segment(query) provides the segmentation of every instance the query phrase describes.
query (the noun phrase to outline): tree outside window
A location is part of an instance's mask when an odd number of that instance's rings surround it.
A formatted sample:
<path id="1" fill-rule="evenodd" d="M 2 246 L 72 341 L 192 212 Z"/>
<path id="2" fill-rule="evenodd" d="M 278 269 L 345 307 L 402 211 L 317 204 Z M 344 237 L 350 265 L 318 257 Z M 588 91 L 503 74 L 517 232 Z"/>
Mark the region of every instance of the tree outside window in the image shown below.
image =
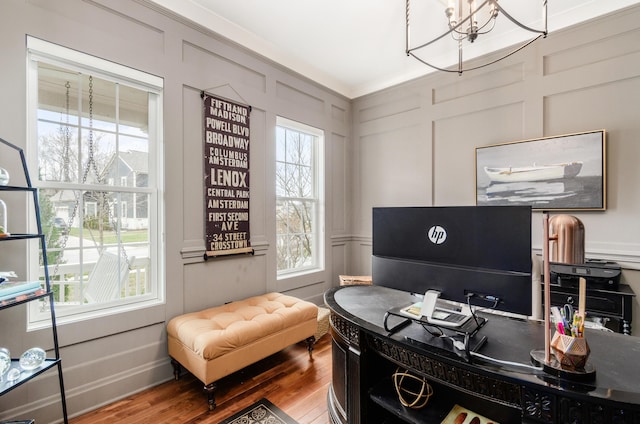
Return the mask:
<path id="1" fill-rule="evenodd" d="M 315 269 L 320 267 L 322 262 L 320 227 L 320 169 L 319 153 L 323 132 L 279 117 L 276 129 L 276 236 L 277 268 L 278 274 Z"/>

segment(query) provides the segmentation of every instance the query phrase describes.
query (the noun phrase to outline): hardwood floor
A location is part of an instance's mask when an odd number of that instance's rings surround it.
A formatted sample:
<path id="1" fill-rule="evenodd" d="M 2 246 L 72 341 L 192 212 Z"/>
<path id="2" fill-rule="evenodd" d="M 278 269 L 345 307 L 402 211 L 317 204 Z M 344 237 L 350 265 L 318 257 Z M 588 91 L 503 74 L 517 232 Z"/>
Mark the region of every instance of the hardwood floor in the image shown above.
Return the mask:
<path id="1" fill-rule="evenodd" d="M 331 378 L 331 336 L 326 334 L 316 342 L 313 353 L 313 361 L 309 361 L 309 356 L 304 342 L 289 347 L 263 360 L 218 381 L 216 396 L 217 407 L 213 412 L 208 411 L 206 396 L 203 391 L 203 384 L 189 373 L 184 372 L 178 381 L 174 380 L 131 396 L 71 420 L 69 424 L 130 423 L 199 423 L 212 424 L 217 423 L 250 405 L 264 396 L 301 424 L 326 424 L 330 422 L 327 412 L 327 393 Z"/>

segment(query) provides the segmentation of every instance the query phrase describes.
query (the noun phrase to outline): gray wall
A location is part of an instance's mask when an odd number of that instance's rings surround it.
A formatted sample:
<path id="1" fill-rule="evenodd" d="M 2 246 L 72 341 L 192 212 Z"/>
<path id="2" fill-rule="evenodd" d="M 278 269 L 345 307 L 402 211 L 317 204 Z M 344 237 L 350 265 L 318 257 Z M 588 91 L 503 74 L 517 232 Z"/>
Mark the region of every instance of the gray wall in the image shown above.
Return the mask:
<path id="1" fill-rule="evenodd" d="M 587 227 L 587 254 L 620 261 L 625 267 L 625 278 L 640 291 L 639 201 L 637 193 L 640 122 L 637 118 L 640 99 L 639 7 L 547 37 L 504 63 L 462 76 L 435 74 L 352 102 L 218 37 L 212 33 L 169 15 L 142 0 L 3 0 L 0 18 L 0 50 L 3 54 L 0 107 L 0 137 L 26 147 L 26 105 L 25 34 L 162 76 L 165 82 L 164 125 L 166 177 L 166 248 L 167 302 L 164 306 L 59 328 L 68 401 L 72 416 L 172 378 L 166 350 L 165 321 L 178 314 L 254 294 L 278 289 L 321 304 L 322 293 L 334 283 L 339 273 L 370 274 L 372 206 L 474 204 L 474 146 L 551 135 L 605 128 L 609 134 L 608 179 L 609 209 L 605 212 L 577 213 Z M 284 282 L 275 279 L 273 131 L 276 114 L 326 130 L 326 272 Z M 251 233 L 256 255 L 203 262 L 201 99 L 201 89 L 251 105 Z M 59 419 L 56 373 L 52 371 L 0 399 L 0 419 L 29 415 L 42 424 Z M 40 344 L 48 335 L 42 332 L 25 334 L 25 309 L 15 308 L 0 316 L 1 344 L 10 339 L 16 350 Z M 541 232 L 534 232 L 534 244 L 540 249 Z"/>
<path id="2" fill-rule="evenodd" d="M 605 212 L 568 212 L 580 218 L 585 225 L 587 257 L 618 261 L 623 267 L 623 278 L 640 294 L 640 195 L 637 187 L 640 182 L 640 142 L 640 46 L 640 7 L 635 6 L 603 18 L 552 34 L 517 54 L 495 65 L 461 75 L 439 73 L 357 99 L 353 102 L 354 176 L 354 273 L 366 273 L 370 270 L 371 240 L 371 209 L 376 206 L 475 205 L 475 147 L 498 143 L 602 129 L 607 130 L 607 183 L 608 207 Z M 542 212 L 533 212 L 533 250 L 542 253 Z M 640 308 L 636 299 L 633 306 L 635 327 L 640 326 Z"/>
<path id="3" fill-rule="evenodd" d="M 26 34 L 60 45 L 164 77 L 164 105 L 166 245 L 166 305 L 59 327 L 68 404 L 71 415 L 76 415 L 129 394 L 173 378 L 166 350 L 166 321 L 177 315 L 267 291 L 281 291 L 321 304 L 323 294 L 346 269 L 347 259 L 349 182 L 350 100 L 218 37 L 212 32 L 171 16 L 156 6 L 143 1 L 118 0 L 3 0 L 0 15 L 0 48 L 2 59 L 0 137 L 26 148 Z M 283 281 L 276 280 L 275 241 L 274 127 L 277 115 L 320 128 L 325 131 L 326 182 L 325 223 L 326 271 Z M 202 107 L 201 90 L 251 105 L 251 241 L 256 251 L 255 255 L 203 261 L 204 245 Z M 57 372 L 51 371 L 0 399 L 0 419 L 28 416 L 43 424 L 60 418 Z M 37 331 L 25 335 L 26 313 L 24 307 L 3 311 L 0 320 L 0 345 L 9 346 L 14 354 L 36 345 L 51 348 L 50 332 Z"/>

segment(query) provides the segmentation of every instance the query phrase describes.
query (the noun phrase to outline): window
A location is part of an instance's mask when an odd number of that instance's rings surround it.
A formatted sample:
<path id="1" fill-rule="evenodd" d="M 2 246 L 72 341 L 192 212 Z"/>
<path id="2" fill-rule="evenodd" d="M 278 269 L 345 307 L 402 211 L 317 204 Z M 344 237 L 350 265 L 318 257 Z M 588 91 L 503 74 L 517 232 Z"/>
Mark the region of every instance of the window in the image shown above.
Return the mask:
<path id="1" fill-rule="evenodd" d="M 278 275 L 282 276 L 296 272 L 314 271 L 323 268 L 323 238 L 322 234 L 323 224 L 322 204 L 323 186 L 323 163 L 322 159 L 323 131 L 283 118 L 278 118 L 276 130 L 276 242 Z"/>
<path id="2" fill-rule="evenodd" d="M 60 323 L 162 303 L 164 290 L 161 240 L 163 215 L 159 196 L 162 191 L 162 80 L 154 76 L 36 39 L 28 37 L 28 81 L 30 141 L 27 151 L 30 169 L 37 169 L 34 185 L 38 187 L 42 224 L 46 239 L 50 281 L 55 294 L 56 314 Z M 31 309 L 29 319 L 31 329 L 43 325 L 47 304 L 43 303 Z M 31 274 L 44 279 L 43 263 L 30 269 Z M 61 221 L 65 223 L 57 227 L 52 224 Z"/>

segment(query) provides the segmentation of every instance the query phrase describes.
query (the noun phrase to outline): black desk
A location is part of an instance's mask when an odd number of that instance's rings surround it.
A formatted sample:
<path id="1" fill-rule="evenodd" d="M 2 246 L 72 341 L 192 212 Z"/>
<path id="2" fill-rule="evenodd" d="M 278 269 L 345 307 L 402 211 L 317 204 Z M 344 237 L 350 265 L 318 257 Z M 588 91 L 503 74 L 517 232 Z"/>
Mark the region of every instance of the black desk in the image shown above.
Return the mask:
<path id="1" fill-rule="evenodd" d="M 418 300 L 407 293 L 378 286 L 341 286 L 325 292 L 325 302 L 331 311 L 333 369 L 332 384 L 328 393 L 329 415 L 334 424 L 385 423 L 440 423 L 455 403 L 502 423 L 524 422 L 531 423 L 640 423 L 640 339 L 619 334 L 587 330 L 587 336 L 592 352 L 589 362 L 597 369 L 594 382 L 580 383 L 562 380 L 538 370 L 510 365 L 500 365 L 473 357 L 470 363 L 464 353 L 453 348 L 450 339 L 432 337 L 419 325 L 411 324 L 390 335 L 384 328 L 384 318 L 386 310 L 414 302 Z M 484 315 L 489 322 L 477 333 L 488 338 L 479 353 L 505 361 L 530 364 L 530 350 L 544 349 L 544 327 L 541 323 L 516 320 L 500 316 Z M 425 409 L 411 410 L 400 405 L 390 379 L 397 366 L 427 378 L 435 392 Z"/>

